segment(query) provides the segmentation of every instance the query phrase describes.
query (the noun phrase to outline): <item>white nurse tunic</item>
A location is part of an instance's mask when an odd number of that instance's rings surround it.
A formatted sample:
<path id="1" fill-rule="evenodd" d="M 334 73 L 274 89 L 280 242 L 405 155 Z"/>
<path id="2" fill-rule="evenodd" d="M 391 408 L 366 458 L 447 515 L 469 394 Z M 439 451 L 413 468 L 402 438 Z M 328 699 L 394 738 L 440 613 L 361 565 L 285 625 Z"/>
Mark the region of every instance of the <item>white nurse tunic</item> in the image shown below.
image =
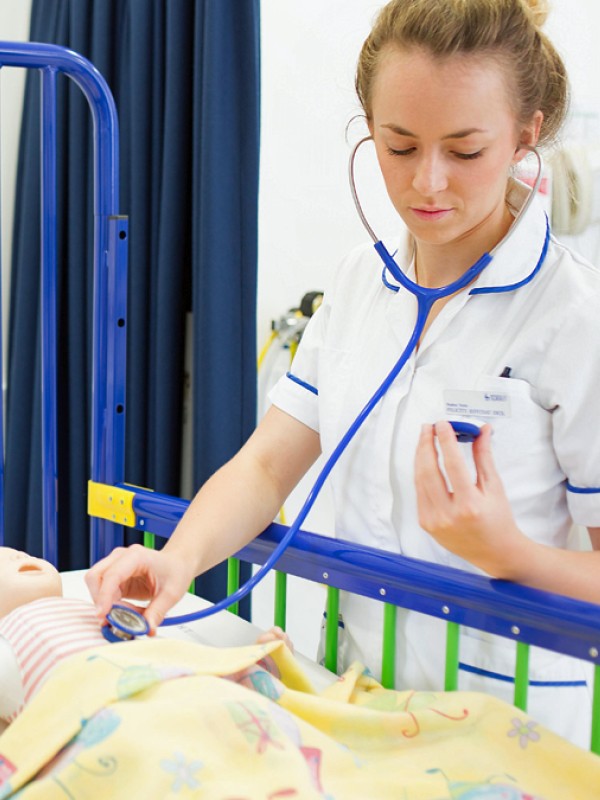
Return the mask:
<path id="1" fill-rule="evenodd" d="M 551 237 L 543 209 L 536 200 L 477 280 L 446 303 L 427 331 L 419 347 L 334 467 L 331 476 L 337 537 L 473 572 L 475 568 L 439 545 L 418 525 L 414 476 L 414 455 L 422 424 L 457 414 L 493 424 L 492 451 L 519 529 L 538 542 L 564 549 L 573 522 L 585 526 L 600 526 L 600 427 L 595 420 L 600 392 L 600 272 Z M 306 329 L 289 374 L 280 380 L 270 395 L 272 403 L 319 433 L 324 456 L 328 456 L 397 360 L 414 330 L 417 307 L 415 298 L 386 274 L 372 244 L 354 250 L 337 269 L 320 307 Z M 584 745 L 589 743 L 585 720 L 590 708 L 587 667 L 575 660 L 536 651 L 532 654 L 529 711 L 533 717 Z M 444 623 L 412 612 L 399 612 L 396 687 L 437 690 L 443 685 Z M 514 670 L 514 644 L 469 629 L 461 636 L 461 689 L 481 689 L 512 700 L 512 688 L 507 677 Z M 344 595 L 341 606 L 345 627 L 347 660 L 360 659 L 378 676 L 381 665 L 381 603 Z M 525 200 L 528 188 L 511 180 L 507 201 L 515 213 Z M 557 727 L 557 706 L 565 710 Z M 465 458 L 471 459 L 469 447 L 464 447 Z"/>

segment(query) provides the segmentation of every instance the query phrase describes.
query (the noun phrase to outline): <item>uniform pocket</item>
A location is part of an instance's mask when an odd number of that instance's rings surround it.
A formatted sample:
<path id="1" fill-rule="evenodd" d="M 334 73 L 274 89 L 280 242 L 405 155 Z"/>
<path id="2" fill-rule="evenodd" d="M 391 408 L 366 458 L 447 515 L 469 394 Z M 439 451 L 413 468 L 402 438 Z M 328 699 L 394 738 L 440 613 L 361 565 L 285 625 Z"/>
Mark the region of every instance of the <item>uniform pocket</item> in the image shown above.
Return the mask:
<path id="1" fill-rule="evenodd" d="M 525 476 L 527 481 L 537 481 L 537 476 L 545 474 L 549 478 L 551 474 L 555 476 L 558 466 L 552 443 L 552 412 L 542 407 L 536 400 L 534 387 L 526 381 L 518 379 L 484 375 L 477 381 L 477 390 L 494 397 L 505 397 L 502 406 L 505 414 L 481 419 L 492 425 L 494 431 L 492 446 L 499 472 L 516 466 L 515 461 L 521 459 L 521 474 Z"/>

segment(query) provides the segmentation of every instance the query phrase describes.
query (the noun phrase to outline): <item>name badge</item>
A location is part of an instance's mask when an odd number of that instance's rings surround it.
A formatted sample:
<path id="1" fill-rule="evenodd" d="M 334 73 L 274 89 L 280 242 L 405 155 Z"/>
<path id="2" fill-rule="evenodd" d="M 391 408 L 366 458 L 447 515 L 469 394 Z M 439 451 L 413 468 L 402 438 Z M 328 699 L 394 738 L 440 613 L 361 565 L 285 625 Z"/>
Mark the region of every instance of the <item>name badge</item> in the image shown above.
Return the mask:
<path id="1" fill-rule="evenodd" d="M 458 416 L 465 417 L 475 417 L 486 419 L 509 418 L 511 414 L 510 395 L 506 393 L 494 391 L 464 390 L 444 390 L 445 411 L 448 417 Z"/>

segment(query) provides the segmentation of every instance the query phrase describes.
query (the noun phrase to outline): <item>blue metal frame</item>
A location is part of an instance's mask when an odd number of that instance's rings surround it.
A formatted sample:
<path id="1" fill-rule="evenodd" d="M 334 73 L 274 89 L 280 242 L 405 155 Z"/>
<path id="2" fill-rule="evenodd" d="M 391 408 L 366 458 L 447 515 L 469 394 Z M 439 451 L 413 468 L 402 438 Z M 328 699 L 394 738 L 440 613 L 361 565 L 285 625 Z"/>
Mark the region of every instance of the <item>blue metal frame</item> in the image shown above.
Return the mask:
<path id="1" fill-rule="evenodd" d="M 436 564 L 300 530 L 278 563 L 276 569 L 313 581 L 417 611 L 446 620 L 583 659 L 600 666 L 600 616 L 597 605 Z M 186 500 L 120 484 L 135 492 L 132 503 L 138 530 L 149 530 L 168 539 L 189 504 Z M 257 564 L 263 564 L 289 529 L 274 522 L 263 534 L 236 554 L 236 558 Z"/>
<path id="2" fill-rule="evenodd" d="M 42 420 L 43 440 L 43 545 L 45 557 L 57 564 L 57 477 L 56 276 L 56 75 L 62 72 L 77 84 L 88 101 L 93 122 L 94 160 L 94 298 L 92 429 L 93 433 L 91 474 L 93 480 L 114 484 L 124 478 L 124 415 L 125 369 L 124 344 L 126 281 L 126 221 L 121 217 L 117 223 L 119 199 L 119 166 L 118 121 L 115 103 L 107 83 L 97 69 L 81 55 L 64 47 L 42 43 L 0 42 L 0 66 L 39 69 L 41 74 L 42 112 L 41 144 L 42 152 L 42 191 L 41 214 L 42 238 L 42 374 L 43 396 Z M 103 520 L 94 519 L 91 523 L 91 548 L 93 561 L 122 540 L 122 532 Z M 107 383 L 107 363 L 112 365 L 110 390 Z"/>

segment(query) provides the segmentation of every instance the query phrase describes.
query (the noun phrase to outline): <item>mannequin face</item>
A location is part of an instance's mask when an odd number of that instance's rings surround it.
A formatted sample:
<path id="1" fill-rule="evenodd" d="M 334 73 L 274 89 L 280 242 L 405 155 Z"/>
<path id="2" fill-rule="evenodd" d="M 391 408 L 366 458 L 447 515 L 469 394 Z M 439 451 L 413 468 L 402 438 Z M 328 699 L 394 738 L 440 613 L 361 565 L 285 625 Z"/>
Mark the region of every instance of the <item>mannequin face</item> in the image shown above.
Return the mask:
<path id="1" fill-rule="evenodd" d="M 60 576 L 57 570 L 47 561 L 30 556 L 25 553 L 6 547 L 0 547 L 0 618 L 16 608 L 32 601 L 46 597 L 55 596 L 62 596 L 62 585 Z"/>

